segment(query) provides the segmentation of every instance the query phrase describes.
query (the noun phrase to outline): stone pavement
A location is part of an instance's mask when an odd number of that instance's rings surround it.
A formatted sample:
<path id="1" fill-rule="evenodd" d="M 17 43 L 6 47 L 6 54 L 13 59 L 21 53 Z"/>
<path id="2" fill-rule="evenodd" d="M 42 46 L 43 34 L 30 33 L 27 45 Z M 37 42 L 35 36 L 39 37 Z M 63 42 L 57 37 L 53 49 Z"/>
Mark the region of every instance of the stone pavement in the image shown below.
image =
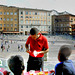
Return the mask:
<path id="1" fill-rule="evenodd" d="M 4 51 L 2 53 L 1 51 L 1 47 L 0 50 L 0 58 L 3 62 L 4 61 L 3 65 L 7 70 L 8 66 L 7 68 L 7 62 L 6 62 L 9 58 L 10 56 L 15 55 L 21 55 L 24 59 L 25 66 L 27 66 L 28 55 L 25 51 L 25 43 L 28 37 L 29 36 L 22 36 L 18 35 L 20 36 L 6 36 L 4 37 L 4 41 L 5 41 L 5 40 L 10 42 L 6 44 L 5 43 L 5 42 L 3 42 L 3 43 L 5 47 Z M 44 70 L 50 70 L 54 69 L 54 66 L 59 62 L 57 58 L 58 53 L 59 49 L 62 45 L 68 45 L 72 47 L 72 53 L 70 57 L 70 59 L 72 59 L 74 63 L 74 67 L 75 65 L 75 46 L 74 48 L 75 41 L 73 40 L 65 39 L 64 37 L 56 36 L 50 36 L 50 38 L 47 36 L 46 36 L 48 41 L 49 47 L 49 52 L 47 54 L 47 61 L 44 61 Z M 21 45 L 23 45 L 24 51 L 25 52 L 18 52 L 18 44 Z M 10 47 L 7 53 L 7 47 L 9 43 L 10 46 Z M 0 44 L 2 41 L 3 40 L 0 40 Z M 12 39 L 12 43 L 11 45 L 11 41 Z"/>

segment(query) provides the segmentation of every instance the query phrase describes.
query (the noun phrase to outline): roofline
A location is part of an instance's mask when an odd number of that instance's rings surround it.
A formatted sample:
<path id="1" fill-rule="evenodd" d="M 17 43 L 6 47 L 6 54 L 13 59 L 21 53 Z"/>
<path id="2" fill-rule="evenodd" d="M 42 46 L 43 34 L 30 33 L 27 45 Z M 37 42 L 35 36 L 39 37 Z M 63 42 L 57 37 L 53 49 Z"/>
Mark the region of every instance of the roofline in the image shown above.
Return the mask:
<path id="1" fill-rule="evenodd" d="M 75 18 L 75 15 L 71 14 L 60 14 L 62 15 L 58 14 L 60 15 L 52 15 L 55 16 L 68 16 L 66 15 L 70 16 L 74 16 Z"/>
<path id="2" fill-rule="evenodd" d="M 51 10 L 39 9 L 35 8 L 37 9 L 29 8 L 20 8 L 18 9 L 27 10 L 32 10 L 41 11 L 52 12 Z"/>

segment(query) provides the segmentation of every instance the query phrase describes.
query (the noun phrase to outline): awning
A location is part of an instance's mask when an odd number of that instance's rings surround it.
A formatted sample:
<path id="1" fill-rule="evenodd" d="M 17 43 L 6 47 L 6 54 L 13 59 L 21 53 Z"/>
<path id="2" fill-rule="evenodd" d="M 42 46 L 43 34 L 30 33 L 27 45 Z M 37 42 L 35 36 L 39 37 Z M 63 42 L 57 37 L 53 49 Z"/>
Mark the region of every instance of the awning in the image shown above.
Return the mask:
<path id="1" fill-rule="evenodd" d="M 40 33 L 49 33 L 46 31 L 40 31 Z"/>
<path id="2" fill-rule="evenodd" d="M 20 31 L 20 33 L 23 33 L 23 31 Z"/>
<path id="3" fill-rule="evenodd" d="M 21 33 L 19 32 L 2 32 L 5 33 Z"/>

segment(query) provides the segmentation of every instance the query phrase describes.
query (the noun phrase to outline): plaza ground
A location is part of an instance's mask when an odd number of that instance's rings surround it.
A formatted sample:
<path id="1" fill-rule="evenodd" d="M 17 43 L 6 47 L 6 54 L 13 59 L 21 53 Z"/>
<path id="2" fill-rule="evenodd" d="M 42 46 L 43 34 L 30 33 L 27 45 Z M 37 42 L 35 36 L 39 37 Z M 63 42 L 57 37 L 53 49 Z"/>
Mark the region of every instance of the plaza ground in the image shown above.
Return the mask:
<path id="1" fill-rule="evenodd" d="M 9 68 L 7 66 L 7 62 L 4 62 L 6 61 L 11 57 L 9 56 L 16 55 L 20 55 L 24 58 L 25 68 L 27 65 L 28 55 L 29 57 L 28 53 L 25 52 L 26 51 L 25 47 L 25 43 L 28 37 L 29 36 L 19 35 L 13 36 L 15 35 L 11 36 L 13 35 L 9 36 L 4 36 L 3 40 L 4 38 L 4 42 L 3 43 L 5 48 L 3 52 L 2 52 L 0 47 L 0 60 L 2 60 L 3 61 L 3 65 L 5 68 Z M 73 62 L 75 67 L 75 49 L 74 44 L 75 46 L 75 40 L 66 39 L 66 38 L 59 36 L 49 36 L 51 37 L 47 36 L 46 36 L 48 41 L 49 47 L 49 52 L 47 54 L 47 61 L 44 61 L 44 70 L 50 70 L 54 69 L 55 65 L 59 62 L 57 58 L 59 49 L 62 45 L 67 45 L 71 46 L 72 50 L 72 53 L 70 57 L 68 58 L 71 59 Z M 24 53 L 23 51 L 18 51 L 18 45 L 21 45 L 19 46 L 23 45 Z M 10 45 L 10 47 L 7 53 L 7 46 Z M 5 41 L 7 41 L 9 42 L 5 44 Z M 2 41 L 0 38 L 0 40 L 0 44 Z M 12 39 L 12 43 L 11 45 L 11 41 Z M 0 45 L 1 47 L 1 44 Z M 26 72 L 26 69 L 25 70 Z"/>

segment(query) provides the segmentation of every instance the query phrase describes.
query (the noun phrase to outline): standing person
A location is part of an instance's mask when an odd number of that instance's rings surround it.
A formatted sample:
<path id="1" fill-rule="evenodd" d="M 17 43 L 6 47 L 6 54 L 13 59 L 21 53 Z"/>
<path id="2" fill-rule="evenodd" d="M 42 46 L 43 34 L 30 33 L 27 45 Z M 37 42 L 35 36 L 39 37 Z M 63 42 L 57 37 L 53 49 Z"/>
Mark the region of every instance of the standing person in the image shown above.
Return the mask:
<path id="1" fill-rule="evenodd" d="M 8 44 L 7 51 L 7 53 L 10 47 Z"/>
<path id="2" fill-rule="evenodd" d="M 68 59 L 71 54 L 72 50 L 71 52 L 71 48 L 65 45 L 63 45 L 60 49 L 58 55 L 58 61 L 59 59 L 60 63 L 56 64 L 55 69 L 55 75 L 75 75 L 75 68 L 74 68 L 72 60 L 70 60 Z"/>
<path id="3" fill-rule="evenodd" d="M 21 51 L 23 51 L 24 53 L 23 46 L 24 45 L 21 45 Z"/>
<path id="4" fill-rule="evenodd" d="M 18 51 L 20 51 L 20 45 L 18 45 Z"/>
<path id="5" fill-rule="evenodd" d="M 30 31 L 30 35 L 27 40 L 25 45 L 26 49 L 26 52 L 29 53 L 29 58 L 27 64 L 27 71 L 34 70 L 38 70 L 42 69 L 43 71 L 43 58 L 44 54 L 48 52 L 49 51 L 48 42 L 46 38 L 47 37 L 45 37 L 41 34 L 37 28 L 32 28 Z M 30 50 L 29 47 L 29 43 L 30 45 Z"/>
<path id="6" fill-rule="evenodd" d="M 2 53 L 4 49 L 3 44 L 4 43 L 1 43 L 1 47 L 2 51 Z"/>

